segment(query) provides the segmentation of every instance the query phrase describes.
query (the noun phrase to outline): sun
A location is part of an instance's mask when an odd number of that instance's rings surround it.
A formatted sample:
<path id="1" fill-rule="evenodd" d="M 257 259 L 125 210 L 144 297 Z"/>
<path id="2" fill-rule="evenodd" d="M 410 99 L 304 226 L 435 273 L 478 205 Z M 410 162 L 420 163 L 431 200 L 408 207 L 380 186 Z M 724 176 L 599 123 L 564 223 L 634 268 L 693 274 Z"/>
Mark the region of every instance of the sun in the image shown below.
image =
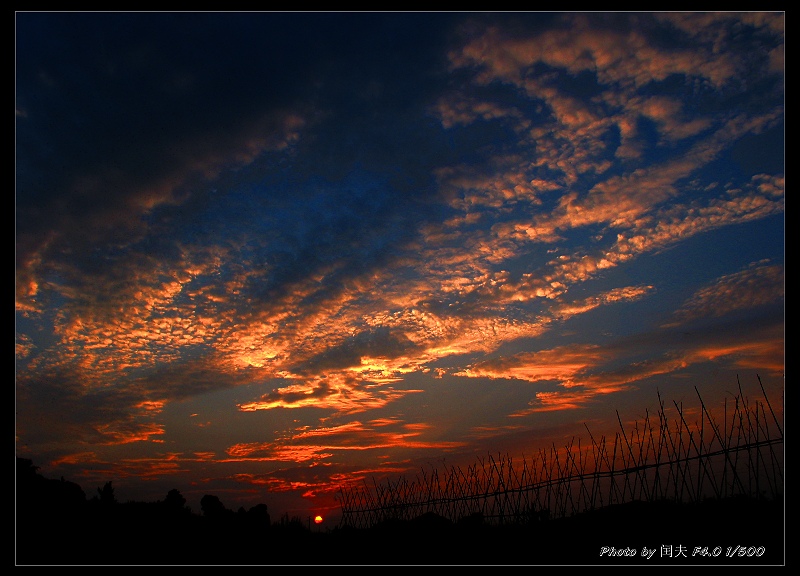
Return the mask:
<path id="1" fill-rule="evenodd" d="M 317 524 L 320 524 L 323 520 L 322 516 L 318 515 L 314 518 L 314 522 Z"/>

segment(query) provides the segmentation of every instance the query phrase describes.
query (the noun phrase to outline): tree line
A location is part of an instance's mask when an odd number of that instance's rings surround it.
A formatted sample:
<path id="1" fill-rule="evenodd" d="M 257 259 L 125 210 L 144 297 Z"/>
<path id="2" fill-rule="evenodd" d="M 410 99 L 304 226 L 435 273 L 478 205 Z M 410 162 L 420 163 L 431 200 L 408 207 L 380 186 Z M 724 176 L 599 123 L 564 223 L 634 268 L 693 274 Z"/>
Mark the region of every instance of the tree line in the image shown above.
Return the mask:
<path id="1" fill-rule="evenodd" d="M 210 564 L 249 562 L 254 554 L 246 546 L 256 543 L 261 552 L 269 542 L 267 557 L 257 556 L 259 564 L 283 557 L 291 549 L 285 543 L 306 538 L 309 531 L 300 517 L 285 514 L 273 522 L 266 504 L 260 503 L 248 509 L 241 507 L 236 511 L 227 508 L 217 495 L 208 494 L 201 497 L 201 514 L 193 512 L 178 488 L 170 489 L 163 499 L 153 502 L 117 501 L 112 481 L 107 482 L 88 498 L 80 485 L 70 480 L 45 478 L 30 459 L 16 457 L 16 524 L 15 539 L 17 564 L 31 565 L 72 564 Z"/>

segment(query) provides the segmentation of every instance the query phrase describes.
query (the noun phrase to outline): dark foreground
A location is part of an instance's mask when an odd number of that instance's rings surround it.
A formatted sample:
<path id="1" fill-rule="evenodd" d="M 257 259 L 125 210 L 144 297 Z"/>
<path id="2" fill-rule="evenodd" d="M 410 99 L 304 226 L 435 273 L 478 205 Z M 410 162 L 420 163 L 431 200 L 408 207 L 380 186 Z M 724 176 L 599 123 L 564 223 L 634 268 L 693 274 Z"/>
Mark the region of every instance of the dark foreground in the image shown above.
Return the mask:
<path id="1" fill-rule="evenodd" d="M 431 514 L 408 522 L 388 523 L 368 529 L 337 528 L 329 531 L 306 530 L 303 526 L 251 525 L 244 523 L 214 523 L 197 516 L 147 518 L 143 515 L 96 514 L 80 517 L 59 516 L 18 518 L 16 537 L 16 565 L 602 565 L 698 565 L 703 566 L 784 565 L 785 518 L 783 502 L 737 498 L 693 504 L 633 502 L 570 518 L 538 521 L 524 526 L 497 527 L 478 522 L 455 524 Z"/>

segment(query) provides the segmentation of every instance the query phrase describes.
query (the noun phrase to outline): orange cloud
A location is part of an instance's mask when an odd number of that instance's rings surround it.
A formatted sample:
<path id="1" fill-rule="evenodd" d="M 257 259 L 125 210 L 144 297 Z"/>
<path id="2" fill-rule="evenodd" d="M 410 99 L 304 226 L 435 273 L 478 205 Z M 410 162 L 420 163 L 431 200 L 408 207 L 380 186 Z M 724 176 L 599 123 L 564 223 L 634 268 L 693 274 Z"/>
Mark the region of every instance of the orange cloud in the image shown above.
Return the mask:
<path id="1" fill-rule="evenodd" d="M 572 345 L 554 349 L 535 352 L 527 352 L 478 363 L 456 374 L 457 376 L 522 379 L 531 382 L 551 380 L 570 382 L 577 374 L 602 361 L 604 357 L 599 346 L 591 345 Z"/>
<path id="2" fill-rule="evenodd" d="M 422 423 L 418 425 L 411 424 L 399 426 L 404 431 L 377 431 L 371 426 L 366 426 L 356 421 L 337 426 L 297 431 L 290 439 L 281 442 L 237 444 L 226 449 L 228 454 L 234 460 L 284 461 L 301 462 L 322 460 L 332 457 L 336 452 L 402 449 L 450 449 L 463 446 L 463 442 L 441 441 L 427 441 L 419 438 L 421 433 L 431 429 L 429 425 Z M 379 429 L 399 422 L 383 422 L 378 424 Z M 310 439 L 316 439 L 316 443 L 308 444 L 304 442 Z M 320 439 L 328 441 L 324 443 L 318 443 Z"/>

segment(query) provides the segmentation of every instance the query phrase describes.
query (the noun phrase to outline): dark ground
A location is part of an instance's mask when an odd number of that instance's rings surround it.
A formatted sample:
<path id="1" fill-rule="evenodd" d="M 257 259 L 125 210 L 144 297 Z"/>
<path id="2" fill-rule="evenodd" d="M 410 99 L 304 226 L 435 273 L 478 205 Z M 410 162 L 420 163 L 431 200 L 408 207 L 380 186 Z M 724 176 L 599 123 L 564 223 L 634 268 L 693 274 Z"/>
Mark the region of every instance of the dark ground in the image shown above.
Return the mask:
<path id="1" fill-rule="evenodd" d="M 215 523 L 194 515 L 152 517 L 142 513 L 124 513 L 99 510 L 89 514 L 29 514 L 17 519 L 16 565 L 575 565 L 698 565 L 703 566 L 784 565 L 784 502 L 733 498 L 694 504 L 632 502 L 569 518 L 534 522 L 526 526 L 490 526 L 482 523 L 454 524 L 433 514 L 408 522 L 380 525 L 367 530 L 340 528 L 327 531 L 308 531 L 302 524 L 257 526 L 232 519 Z"/>

